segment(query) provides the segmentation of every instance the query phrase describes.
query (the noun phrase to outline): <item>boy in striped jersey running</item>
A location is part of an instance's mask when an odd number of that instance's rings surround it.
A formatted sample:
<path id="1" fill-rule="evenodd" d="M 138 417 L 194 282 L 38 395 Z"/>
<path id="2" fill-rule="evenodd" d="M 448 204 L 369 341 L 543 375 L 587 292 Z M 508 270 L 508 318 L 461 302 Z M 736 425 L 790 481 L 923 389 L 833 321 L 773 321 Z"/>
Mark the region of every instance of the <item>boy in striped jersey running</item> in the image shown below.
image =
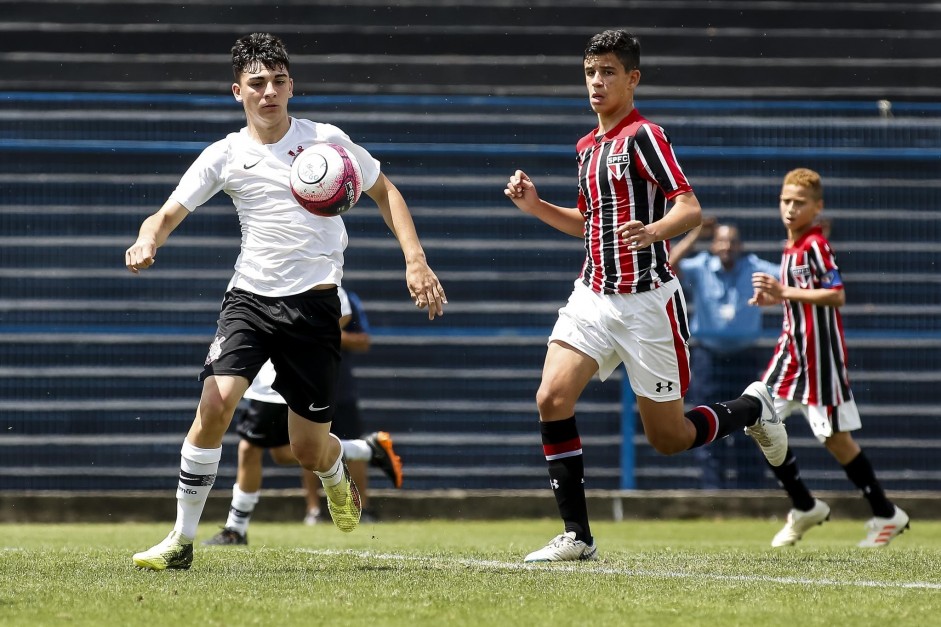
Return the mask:
<path id="1" fill-rule="evenodd" d="M 582 447 L 575 419 L 575 403 L 596 373 L 605 380 L 623 361 L 637 399 L 637 407 L 649 442 L 658 452 L 669 455 L 702 446 L 743 428 L 758 442 L 771 465 L 783 463 L 788 438 L 766 385 L 757 381 L 748 386 L 741 397 L 725 402 L 698 406 L 684 414 L 684 400 L 690 377 L 686 308 L 682 290 L 668 261 L 668 240 L 701 224 L 701 208 L 662 128 L 643 118 L 633 105 L 633 93 L 640 79 L 638 40 L 625 31 L 600 32 L 589 40 L 582 61 L 590 105 L 597 115 L 598 126 L 577 143 L 578 190 L 577 207 L 561 207 L 542 200 L 532 180 L 520 169 L 511 176 L 504 192 L 518 208 L 566 234 L 583 239 L 586 252 L 583 268 L 550 336 L 537 401 L 545 457 L 564 530 L 546 546 L 525 556 L 525 562 L 551 562 L 595 559 L 597 554 L 587 515 Z"/>
<path id="2" fill-rule="evenodd" d="M 857 545 L 861 547 L 883 547 L 909 526 L 909 516 L 888 499 L 876 478 L 872 466 L 850 433 L 862 426 L 851 391 L 846 367 L 847 357 L 840 307 L 845 303 L 845 292 L 830 244 L 816 220 L 823 208 L 822 182 L 819 173 L 801 167 L 785 174 L 780 199 L 780 214 L 788 235 L 781 262 L 780 279 L 764 273 L 754 273 L 752 281 L 755 292 L 750 304 L 762 306 L 782 303 L 784 308 L 783 330 L 763 380 L 773 389 L 777 412 L 784 418 L 795 411 L 803 414 L 815 435 L 840 464 L 849 478 L 862 492 L 872 509 L 873 517 L 867 524 L 867 536 Z M 774 547 L 794 545 L 810 529 L 830 518 L 830 506 L 813 496 L 801 478 L 794 453 L 788 448 L 784 463 L 771 469 L 794 503 L 785 525 L 772 541 Z"/>

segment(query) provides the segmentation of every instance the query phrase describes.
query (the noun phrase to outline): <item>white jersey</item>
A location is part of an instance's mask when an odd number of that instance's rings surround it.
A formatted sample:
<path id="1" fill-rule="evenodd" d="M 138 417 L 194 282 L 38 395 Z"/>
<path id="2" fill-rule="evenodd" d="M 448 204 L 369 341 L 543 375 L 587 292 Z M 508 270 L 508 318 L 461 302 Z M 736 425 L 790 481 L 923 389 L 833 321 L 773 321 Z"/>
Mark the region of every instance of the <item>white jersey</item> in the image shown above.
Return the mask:
<path id="1" fill-rule="evenodd" d="M 322 217 L 309 213 L 296 202 L 290 190 L 290 174 L 292 161 L 304 148 L 316 143 L 329 142 L 339 144 L 354 154 L 361 166 L 364 190 L 373 186 L 380 175 L 380 164 L 363 148 L 352 142 L 342 130 L 332 125 L 292 118 L 290 129 L 280 141 L 274 144 L 259 144 L 249 136 L 247 127 L 207 147 L 185 173 L 170 198 L 193 211 L 221 190 L 231 197 L 237 211 L 241 227 L 241 248 L 229 288 L 239 288 L 263 296 L 278 297 L 299 294 L 321 284 L 341 284 L 344 251 L 349 240 L 341 217 Z"/>
<path id="2" fill-rule="evenodd" d="M 272 362 L 268 359 L 265 363 L 250 385 L 243 398 L 271 403 L 286 404 L 286 401 L 272 388 L 276 375 Z M 341 317 L 352 315 L 352 308 L 347 294 L 343 288 L 338 288 L 338 294 L 340 299 L 341 309 Z"/>

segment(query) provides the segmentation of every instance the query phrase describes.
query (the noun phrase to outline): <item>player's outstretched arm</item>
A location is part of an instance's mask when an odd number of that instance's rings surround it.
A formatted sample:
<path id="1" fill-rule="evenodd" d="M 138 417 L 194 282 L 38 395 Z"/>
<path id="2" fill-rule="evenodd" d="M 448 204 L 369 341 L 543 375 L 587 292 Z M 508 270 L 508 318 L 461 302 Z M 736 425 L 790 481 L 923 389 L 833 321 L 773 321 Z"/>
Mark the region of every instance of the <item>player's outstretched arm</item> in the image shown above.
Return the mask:
<path id="1" fill-rule="evenodd" d="M 378 180 L 366 193 L 375 201 L 386 223 L 397 239 L 402 249 L 406 263 L 406 282 L 411 296 L 417 307 L 428 309 L 429 321 L 443 314 L 443 305 L 447 303 L 447 298 L 440 282 L 428 264 L 409 210 L 405 201 L 400 192 L 385 175 L 380 173 Z"/>
<path id="2" fill-rule="evenodd" d="M 138 274 L 140 270 L 150 267 L 155 262 L 156 250 L 165 243 L 170 234 L 189 214 L 187 208 L 176 201 L 168 200 L 157 212 L 145 219 L 140 228 L 137 240 L 126 252 L 125 256 L 126 266 L 130 272 Z"/>
<path id="3" fill-rule="evenodd" d="M 504 193 L 521 211 L 535 216 L 547 224 L 566 234 L 580 238 L 584 237 L 584 217 L 576 208 L 565 208 L 546 202 L 540 198 L 534 184 L 527 174 L 520 170 L 516 170 L 507 183 Z"/>

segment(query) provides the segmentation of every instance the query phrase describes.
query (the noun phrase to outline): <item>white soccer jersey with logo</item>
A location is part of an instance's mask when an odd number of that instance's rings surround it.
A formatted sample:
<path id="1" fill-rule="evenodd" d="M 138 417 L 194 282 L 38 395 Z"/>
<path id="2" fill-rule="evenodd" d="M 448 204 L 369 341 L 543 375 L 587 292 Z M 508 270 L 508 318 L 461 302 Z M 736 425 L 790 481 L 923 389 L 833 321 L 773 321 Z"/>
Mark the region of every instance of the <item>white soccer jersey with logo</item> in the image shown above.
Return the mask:
<path id="1" fill-rule="evenodd" d="M 272 386 L 276 377 L 276 373 L 272 363 L 269 359 L 265 363 L 250 385 L 243 398 L 271 403 L 286 404 L 282 396 L 275 391 Z M 338 294 L 340 298 L 341 310 L 341 317 L 352 315 L 352 307 L 347 294 L 343 288 L 338 288 Z"/>
<path id="2" fill-rule="evenodd" d="M 292 118 L 290 129 L 278 143 L 265 145 L 255 142 L 244 128 L 207 147 L 185 173 L 170 198 L 193 211 L 221 190 L 230 196 L 237 211 L 241 227 L 241 249 L 229 288 L 237 287 L 259 295 L 277 297 L 302 293 L 320 284 L 341 284 L 344 254 L 348 239 L 342 218 L 316 216 L 303 209 L 293 197 L 290 187 L 290 172 L 293 159 L 305 148 L 315 143 L 331 142 L 343 146 L 358 159 L 363 175 L 363 189 L 369 189 L 379 178 L 380 164 L 365 149 L 352 142 L 342 130 L 333 125 Z"/>

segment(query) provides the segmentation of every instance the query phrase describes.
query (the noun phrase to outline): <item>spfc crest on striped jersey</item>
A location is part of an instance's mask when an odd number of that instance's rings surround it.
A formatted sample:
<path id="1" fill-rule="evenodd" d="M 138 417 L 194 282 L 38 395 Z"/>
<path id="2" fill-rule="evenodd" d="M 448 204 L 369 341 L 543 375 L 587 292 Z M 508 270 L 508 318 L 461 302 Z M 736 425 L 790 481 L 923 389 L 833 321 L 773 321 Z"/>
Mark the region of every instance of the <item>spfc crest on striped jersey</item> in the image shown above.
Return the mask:
<path id="1" fill-rule="evenodd" d="M 616 154 L 610 154 L 607 156 L 606 163 L 608 169 L 611 175 L 618 180 L 622 179 L 630 164 L 631 159 L 628 151 Z"/>
<path id="2" fill-rule="evenodd" d="M 806 265 L 792 267 L 790 270 L 791 275 L 799 287 L 806 289 L 812 284 L 812 273 L 810 267 Z"/>

